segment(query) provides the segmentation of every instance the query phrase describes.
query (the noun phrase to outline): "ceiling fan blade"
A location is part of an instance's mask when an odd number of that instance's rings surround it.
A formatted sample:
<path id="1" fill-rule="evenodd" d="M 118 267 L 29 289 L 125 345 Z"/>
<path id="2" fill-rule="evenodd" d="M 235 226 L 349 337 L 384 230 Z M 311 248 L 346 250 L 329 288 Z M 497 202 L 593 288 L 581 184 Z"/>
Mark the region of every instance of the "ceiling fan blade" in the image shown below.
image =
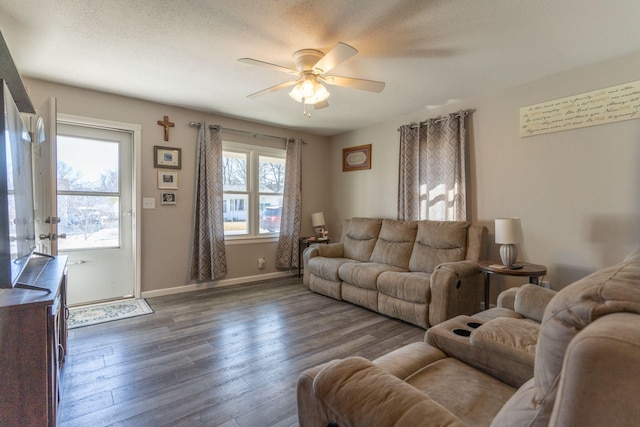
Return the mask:
<path id="1" fill-rule="evenodd" d="M 297 80 L 291 80 L 268 88 L 251 94 L 246 97 L 251 98 L 253 98 L 282 89 L 291 86 L 295 85 L 297 82 Z"/>
<path id="2" fill-rule="evenodd" d="M 342 62 L 350 58 L 358 53 L 356 49 L 340 41 L 336 46 L 324 55 L 313 67 L 313 71 L 319 74 L 328 72 Z"/>
<path id="3" fill-rule="evenodd" d="M 317 110 L 321 109 L 326 108 L 330 105 L 329 104 L 327 100 L 323 100 L 325 101 L 318 102 L 314 104 L 314 108 Z"/>
<path id="4" fill-rule="evenodd" d="M 270 68 L 293 75 L 299 75 L 299 72 L 295 70 L 278 65 L 250 58 L 241 58 L 237 60 L 243 63 Z"/>
<path id="5" fill-rule="evenodd" d="M 385 86 L 384 82 L 370 80 L 336 76 L 325 76 L 323 77 L 319 77 L 320 80 L 330 85 L 334 85 L 344 87 L 362 90 L 379 93 L 383 90 Z"/>

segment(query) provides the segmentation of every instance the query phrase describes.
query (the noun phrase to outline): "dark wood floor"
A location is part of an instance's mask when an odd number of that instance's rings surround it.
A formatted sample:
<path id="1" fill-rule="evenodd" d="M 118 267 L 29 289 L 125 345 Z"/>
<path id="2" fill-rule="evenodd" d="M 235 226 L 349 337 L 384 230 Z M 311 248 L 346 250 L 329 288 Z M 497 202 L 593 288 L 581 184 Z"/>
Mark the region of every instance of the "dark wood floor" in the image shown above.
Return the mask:
<path id="1" fill-rule="evenodd" d="M 359 307 L 309 292 L 303 288 L 299 278 L 200 291 L 147 299 L 155 314 L 70 330 L 63 399 L 60 410 L 60 426 L 226 426 L 230 427 L 261 426 L 297 426 L 295 389 L 297 377 L 304 369 L 336 358 L 357 355 L 372 359 L 408 343 L 423 340 L 424 330 L 400 321 L 388 318 Z"/>

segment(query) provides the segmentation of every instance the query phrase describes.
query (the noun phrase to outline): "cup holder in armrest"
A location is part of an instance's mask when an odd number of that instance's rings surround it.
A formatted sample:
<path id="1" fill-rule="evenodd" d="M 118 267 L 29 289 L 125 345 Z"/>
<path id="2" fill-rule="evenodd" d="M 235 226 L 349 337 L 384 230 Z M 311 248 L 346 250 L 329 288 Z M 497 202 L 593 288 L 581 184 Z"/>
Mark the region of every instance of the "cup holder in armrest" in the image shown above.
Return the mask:
<path id="1" fill-rule="evenodd" d="M 472 333 L 468 330 L 464 329 L 453 329 L 452 332 L 457 335 L 465 337 L 469 337 L 471 334 Z"/>
<path id="2" fill-rule="evenodd" d="M 465 324 L 471 328 L 475 329 L 481 326 L 482 324 L 483 323 L 473 322 L 469 322 Z"/>

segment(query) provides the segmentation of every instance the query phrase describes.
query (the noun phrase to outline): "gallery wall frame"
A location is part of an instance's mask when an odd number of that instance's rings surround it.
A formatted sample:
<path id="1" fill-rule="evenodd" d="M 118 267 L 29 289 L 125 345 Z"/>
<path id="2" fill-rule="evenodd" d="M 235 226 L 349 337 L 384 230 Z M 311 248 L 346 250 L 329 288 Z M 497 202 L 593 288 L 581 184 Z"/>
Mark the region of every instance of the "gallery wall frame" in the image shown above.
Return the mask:
<path id="1" fill-rule="evenodd" d="M 181 169 L 181 148 L 177 148 L 158 146 L 154 146 L 154 168 L 177 169 Z"/>
<path id="2" fill-rule="evenodd" d="M 178 189 L 178 172 L 172 171 L 158 171 L 158 175 L 157 182 L 158 189 Z"/>
<path id="3" fill-rule="evenodd" d="M 372 147 L 370 143 L 366 145 L 356 146 L 343 149 L 342 162 L 342 166 L 343 172 L 361 170 L 371 169 L 371 163 Z"/>
<path id="4" fill-rule="evenodd" d="M 164 205 L 176 205 L 177 201 L 175 192 L 162 192 L 161 195 L 161 204 Z"/>

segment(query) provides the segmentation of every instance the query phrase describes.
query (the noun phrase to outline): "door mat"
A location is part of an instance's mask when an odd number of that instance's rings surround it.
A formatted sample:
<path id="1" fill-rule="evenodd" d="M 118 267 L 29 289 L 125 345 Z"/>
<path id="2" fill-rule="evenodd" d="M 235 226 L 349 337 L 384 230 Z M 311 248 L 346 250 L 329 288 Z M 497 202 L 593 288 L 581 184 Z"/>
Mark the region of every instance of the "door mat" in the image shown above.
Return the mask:
<path id="1" fill-rule="evenodd" d="M 69 329 L 92 325 L 102 323 L 129 318 L 153 313 L 153 310 L 144 299 L 127 299 L 83 306 L 69 308 L 69 317 L 67 323 Z"/>

